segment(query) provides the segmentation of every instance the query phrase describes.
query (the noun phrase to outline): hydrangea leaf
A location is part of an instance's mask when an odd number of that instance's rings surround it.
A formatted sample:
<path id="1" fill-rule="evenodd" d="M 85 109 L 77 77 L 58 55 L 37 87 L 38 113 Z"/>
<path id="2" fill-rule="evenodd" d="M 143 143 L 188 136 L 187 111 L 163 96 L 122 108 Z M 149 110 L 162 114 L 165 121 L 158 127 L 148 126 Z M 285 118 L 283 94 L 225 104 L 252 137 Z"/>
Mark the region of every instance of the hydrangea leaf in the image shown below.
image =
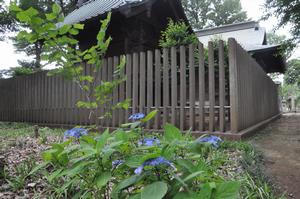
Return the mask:
<path id="1" fill-rule="evenodd" d="M 241 183 L 234 181 L 230 181 L 232 182 L 225 182 L 217 185 L 215 195 L 214 193 L 215 198 L 230 199 L 237 199 L 239 194 L 240 184 Z"/>
<path id="2" fill-rule="evenodd" d="M 182 140 L 183 138 L 181 131 L 173 125 L 171 124 L 166 124 L 164 127 L 165 132 L 164 133 L 164 138 L 166 142 L 172 142 L 178 140 Z"/>
<path id="3" fill-rule="evenodd" d="M 109 182 L 112 177 L 111 172 L 105 172 L 103 173 L 99 176 L 97 177 L 95 182 L 98 188 L 100 188 L 104 186 Z"/>
<path id="4" fill-rule="evenodd" d="M 146 186 L 143 190 L 141 194 L 141 199 L 162 199 L 166 194 L 168 190 L 168 187 L 166 183 L 162 182 L 155 182 L 151 184 Z"/>

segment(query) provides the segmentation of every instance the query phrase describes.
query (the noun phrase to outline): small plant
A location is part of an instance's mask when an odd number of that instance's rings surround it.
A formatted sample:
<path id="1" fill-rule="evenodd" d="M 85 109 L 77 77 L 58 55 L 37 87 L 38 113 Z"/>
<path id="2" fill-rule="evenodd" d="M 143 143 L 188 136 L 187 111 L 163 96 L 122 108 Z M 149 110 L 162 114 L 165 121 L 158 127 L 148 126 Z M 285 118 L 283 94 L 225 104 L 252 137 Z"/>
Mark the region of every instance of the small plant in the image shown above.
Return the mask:
<path id="1" fill-rule="evenodd" d="M 11 190 L 15 192 L 19 190 L 24 188 L 26 185 L 26 180 L 28 176 L 34 167 L 36 167 L 35 160 L 32 158 L 30 158 L 18 165 L 13 169 L 13 177 L 12 175 L 5 177 L 7 178 L 6 180 L 8 183 L 10 187 Z"/>
<path id="2" fill-rule="evenodd" d="M 169 48 L 169 47 L 185 45 L 192 44 L 196 44 L 198 41 L 198 39 L 194 33 L 191 33 L 190 28 L 190 27 L 183 22 L 174 22 L 174 21 L 170 19 L 167 27 L 165 31 L 162 31 L 161 36 L 161 38 L 159 42 L 160 47 L 165 48 Z"/>

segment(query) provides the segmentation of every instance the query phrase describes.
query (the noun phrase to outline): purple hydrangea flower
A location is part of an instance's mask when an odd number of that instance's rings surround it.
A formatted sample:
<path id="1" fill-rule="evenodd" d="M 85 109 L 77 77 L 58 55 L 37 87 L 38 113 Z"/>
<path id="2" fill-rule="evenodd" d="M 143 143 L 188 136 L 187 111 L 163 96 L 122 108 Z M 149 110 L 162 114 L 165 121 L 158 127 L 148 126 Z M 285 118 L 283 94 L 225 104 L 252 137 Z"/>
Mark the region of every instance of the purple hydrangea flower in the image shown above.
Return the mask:
<path id="1" fill-rule="evenodd" d="M 150 159 L 146 161 L 134 171 L 136 173 L 134 174 L 140 175 L 142 172 L 145 166 L 155 166 L 164 165 L 169 166 L 175 169 L 175 166 L 169 161 L 162 157 L 160 157 L 156 158 Z"/>
<path id="2" fill-rule="evenodd" d="M 112 167 L 115 168 L 122 164 L 126 163 L 125 162 L 124 160 L 116 160 L 112 162 Z"/>
<path id="3" fill-rule="evenodd" d="M 64 134 L 64 140 L 66 140 L 70 138 L 71 137 L 78 138 L 76 139 L 80 138 L 80 137 L 88 134 L 88 131 L 86 129 L 82 128 L 73 128 L 73 129 L 65 131 Z"/>
<path id="4" fill-rule="evenodd" d="M 136 114 L 132 114 L 129 118 L 129 120 L 136 121 L 144 118 L 145 116 L 145 114 L 141 113 L 134 113 Z"/>
<path id="5" fill-rule="evenodd" d="M 138 144 L 140 146 L 149 146 L 160 145 L 160 140 L 156 138 L 144 138 L 144 139 L 139 141 Z"/>
<path id="6" fill-rule="evenodd" d="M 197 139 L 197 142 L 202 143 L 209 143 L 213 146 L 217 148 L 217 146 L 218 148 L 221 141 L 222 143 L 222 139 L 216 136 L 208 136 L 204 137 Z"/>

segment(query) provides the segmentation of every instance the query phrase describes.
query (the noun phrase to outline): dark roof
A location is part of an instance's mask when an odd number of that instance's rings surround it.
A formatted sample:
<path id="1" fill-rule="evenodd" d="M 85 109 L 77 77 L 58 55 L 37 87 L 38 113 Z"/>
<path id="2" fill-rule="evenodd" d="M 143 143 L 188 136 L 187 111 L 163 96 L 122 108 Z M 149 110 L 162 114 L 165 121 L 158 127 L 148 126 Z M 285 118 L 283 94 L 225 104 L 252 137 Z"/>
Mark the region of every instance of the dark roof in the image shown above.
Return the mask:
<path id="1" fill-rule="evenodd" d="M 62 23 L 58 25 L 71 24 L 82 22 L 94 17 L 98 16 L 122 7 L 131 4 L 137 4 L 146 0 L 91 0 L 82 4 L 79 8 L 75 10 L 65 17 L 65 19 L 63 23 Z"/>

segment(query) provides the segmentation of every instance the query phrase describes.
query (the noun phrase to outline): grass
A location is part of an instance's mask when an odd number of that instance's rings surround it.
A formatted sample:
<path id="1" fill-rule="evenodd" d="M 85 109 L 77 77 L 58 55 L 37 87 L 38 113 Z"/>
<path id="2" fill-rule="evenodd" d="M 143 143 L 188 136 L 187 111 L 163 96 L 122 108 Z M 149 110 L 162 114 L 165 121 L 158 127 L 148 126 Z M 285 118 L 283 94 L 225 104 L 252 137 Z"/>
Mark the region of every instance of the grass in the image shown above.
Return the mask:
<path id="1" fill-rule="evenodd" d="M 268 178 L 263 171 L 263 164 L 262 162 L 263 158 L 260 152 L 255 150 L 252 145 L 247 142 L 224 142 L 222 146 L 225 148 L 233 148 L 238 149 L 243 151 L 243 157 L 241 160 L 242 165 L 244 169 L 244 173 L 240 178 L 242 183 L 241 190 L 241 197 L 244 199 L 284 199 L 287 197 L 283 196 L 276 196 L 275 191 L 271 183 Z"/>
<path id="2" fill-rule="evenodd" d="M 24 123 L 12 123 L 0 122 L 0 137 L 5 138 L 14 138 L 28 136 L 33 136 L 34 134 L 34 126 Z M 39 129 L 39 132 L 41 136 L 48 134 L 60 136 L 63 134 L 64 130 L 62 129 L 52 129 L 45 127 L 43 127 Z"/>

